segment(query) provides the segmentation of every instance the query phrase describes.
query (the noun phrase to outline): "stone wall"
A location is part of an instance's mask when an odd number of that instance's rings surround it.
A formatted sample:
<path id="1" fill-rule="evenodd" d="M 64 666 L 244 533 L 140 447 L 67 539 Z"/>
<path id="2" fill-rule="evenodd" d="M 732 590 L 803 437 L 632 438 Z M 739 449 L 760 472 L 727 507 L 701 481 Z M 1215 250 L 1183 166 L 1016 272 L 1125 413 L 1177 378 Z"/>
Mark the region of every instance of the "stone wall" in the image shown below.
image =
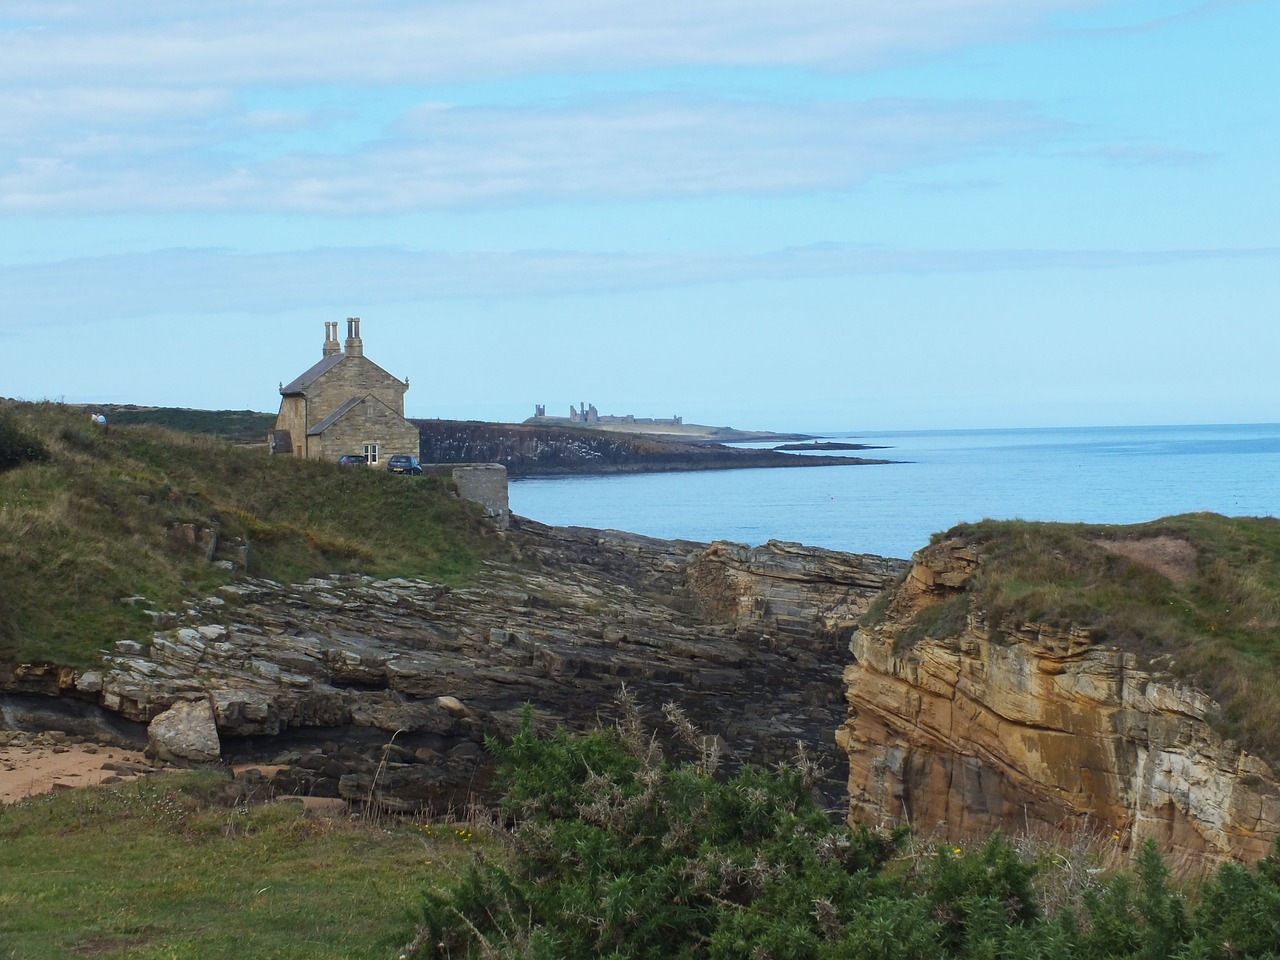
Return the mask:
<path id="1" fill-rule="evenodd" d="M 348 355 L 306 389 L 311 427 L 353 397 L 372 394 L 402 417 L 404 410 L 404 397 L 409 387 L 404 381 L 396 378 L 365 357 Z"/>
<path id="2" fill-rule="evenodd" d="M 418 430 L 392 409 L 374 399 L 367 399 L 325 431 L 323 438 L 316 436 L 310 438 L 310 456 L 334 461 L 346 454 L 361 454 L 365 443 L 377 443 L 379 463 L 371 466 L 385 470 L 386 462 L 393 454 L 407 454 L 416 456 L 418 452 Z"/>
<path id="3" fill-rule="evenodd" d="M 504 529 L 508 524 L 510 516 L 507 469 L 499 464 L 472 464 L 454 467 L 450 474 L 461 498 L 482 505 L 487 515 L 492 518 Z"/>
<path id="4" fill-rule="evenodd" d="M 293 456 L 306 456 L 306 429 L 305 408 L 306 400 L 300 396 L 283 397 L 275 426 L 276 431 L 289 432 Z"/>

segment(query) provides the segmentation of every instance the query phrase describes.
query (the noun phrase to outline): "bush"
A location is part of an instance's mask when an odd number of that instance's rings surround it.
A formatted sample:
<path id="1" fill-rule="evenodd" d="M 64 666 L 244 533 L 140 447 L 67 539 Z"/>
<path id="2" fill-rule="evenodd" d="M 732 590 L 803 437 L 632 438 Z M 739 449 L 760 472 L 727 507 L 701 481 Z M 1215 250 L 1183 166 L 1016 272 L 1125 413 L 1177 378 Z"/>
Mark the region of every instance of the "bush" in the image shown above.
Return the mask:
<path id="1" fill-rule="evenodd" d="M 455 890 L 428 895 L 424 919 L 439 950 L 490 956 L 651 958 L 743 956 L 744 944 L 773 943 L 772 956 L 816 959 L 838 935 L 848 917 L 816 905 L 858 902 L 860 890 L 893 853 L 902 837 L 836 828 L 811 799 L 807 765 L 802 763 L 772 771 L 749 768 L 723 781 L 710 776 L 702 763 L 668 764 L 649 740 L 623 729 L 604 729 L 576 737 L 561 728 L 545 739 L 535 734 L 530 713 L 510 745 L 489 744 L 500 761 L 508 814 L 517 819 L 510 862 L 477 861 Z"/>
<path id="2" fill-rule="evenodd" d="M 39 438 L 20 429 L 12 416 L 6 413 L 0 413 L 0 473 L 31 462 L 46 462 L 49 458 L 49 451 Z"/>
<path id="3" fill-rule="evenodd" d="M 618 727 L 575 736 L 562 729 L 542 738 L 535 733 L 530 712 L 510 745 L 489 744 L 501 762 L 507 814 L 515 823 L 507 855 L 480 855 L 451 889 L 433 889 L 426 897 L 416 956 L 607 960 L 933 960 L 1218 960 L 1280 957 L 1280 846 L 1253 871 L 1232 863 L 1205 883 L 1198 911 L 1189 911 L 1153 841 L 1139 848 L 1134 876 L 1118 875 L 1086 891 L 1078 918 L 1069 908 L 1047 916 L 1035 893 L 1036 865 L 1023 861 L 999 834 L 970 851 L 946 845 L 915 859 L 906 849 L 904 832 L 885 834 L 833 825 L 811 801 L 805 762 L 770 771 L 748 768 L 731 777 L 716 778 L 708 761 L 669 764 L 639 727 L 632 710 Z"/>

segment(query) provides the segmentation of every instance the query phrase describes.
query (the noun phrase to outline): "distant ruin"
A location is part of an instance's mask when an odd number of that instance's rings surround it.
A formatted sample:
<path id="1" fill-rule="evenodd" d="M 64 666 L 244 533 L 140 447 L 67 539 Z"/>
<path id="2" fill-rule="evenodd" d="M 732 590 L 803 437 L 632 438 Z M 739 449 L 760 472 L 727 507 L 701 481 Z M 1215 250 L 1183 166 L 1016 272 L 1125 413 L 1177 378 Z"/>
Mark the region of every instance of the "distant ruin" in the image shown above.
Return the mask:
<path id="1" fill-rule="evenodd" d="M 531 421 L 566 422 L 591 426 L 603 424 L 648 425 L 677 426 L 684 424 L 681 415 L 668 418 L 657 418 L 637 417 L 631 414 L 623 415 L 601 415 L 594 404 L 581 403 L 578 407 L 570 405 L 568 418 L 548 417 L 546 413 L 546 406 L 542 404 L 535 404 L 535 414 Z"/>

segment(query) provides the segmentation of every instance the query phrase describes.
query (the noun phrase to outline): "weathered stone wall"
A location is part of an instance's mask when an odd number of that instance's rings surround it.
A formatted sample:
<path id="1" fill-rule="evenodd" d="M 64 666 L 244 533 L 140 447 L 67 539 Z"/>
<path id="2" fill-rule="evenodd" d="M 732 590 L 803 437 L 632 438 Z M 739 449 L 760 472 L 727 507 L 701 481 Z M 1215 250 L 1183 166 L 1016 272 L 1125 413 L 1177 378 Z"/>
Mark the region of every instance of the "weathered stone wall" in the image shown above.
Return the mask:
<path id="1" fill-rule="evenodd" d="M 306 389 L 309 406 L 310 423 L 312 427 L 353 397 L 372 394 L 402 417 L 404 410 L 404 397 L 408 387 L 403 380 L 398 379 L 364 356 L 347 356 Z M 416 444 L 412 451 L 416 453 Z"/>
<path id="2" fill-rule="evenodd" d="M 275 425 L 275 430 L 289 432 L 294 456 L 305 456 L 305 398 L 296 396 L 282 397 L 281 407 Z"/>
<path id="3" fill-rule="evenodd" d="M 922 831 L 962 839 L 997 829 L 1102 830 L 1130 842 L 1149 836 L 1182 856 L 1255 859 L 1266 854 L 1280 829 L 1280 784 L 1267 764 L 1217 735 L 1207 721 L 1216 707 L 1207 697 L 1120 650 L 1093 644 L 1084 636 L 1029 624 L 996 642 L 975 612 L 958 637 L 898 644 L 912 613 L 962 588 L 978 561 L 973 553 L 941 544 L 919 554 L 911 575 L 895 595 L 885 620 L 873 629 L 857 631 L 852 642 L 853 663 L 845 669 L 849 715 L 836 740 L 848 754 L 851 818 L 869 824 L 910 822 Z"/>
<path id="4" fill-rule="evenodd" d="M 485 508 L 486 514 L 491 517 L 503 528 L 507 527 L 510 516 L 508 481 L 506 468 L 499 464 L 473 464 L 453 467 L 451 475 L 460 497 L 469 501 L 479 503 Z"/>
<path id="5" fill-rule="evenodd" d="M 366 399 L 326 431 L 322 438 L 317 436 L 311 437 L 311 456 L 334 461 L 346 454 L 358 454 L 363 452 L 363 444 L 377 442 L 379 462 L 372 467 L 385 469 L 387 460 L 394 454 L 407 454 L 416 456 L 418 452 L 418 430 L 393 410 L 373 399 Z"/>

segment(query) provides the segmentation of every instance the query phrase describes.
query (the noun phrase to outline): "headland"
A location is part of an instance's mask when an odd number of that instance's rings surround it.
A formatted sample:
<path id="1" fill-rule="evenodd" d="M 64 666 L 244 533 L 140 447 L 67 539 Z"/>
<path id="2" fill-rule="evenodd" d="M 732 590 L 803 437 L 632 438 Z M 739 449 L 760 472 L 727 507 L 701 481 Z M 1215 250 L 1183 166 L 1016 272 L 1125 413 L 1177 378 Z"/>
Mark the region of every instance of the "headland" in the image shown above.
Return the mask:
<path id="1" fill-rule="evenodd" d="M 799 455 L 787 451 L 853 451 L 885 448 L 864 445 L 823 442 L 811 435 L 750 430 L 638 418 L 618 418 L 589 422 L 543 416 L 516 423 L 409 418 L 419 431 L 419 458 L 424 464 L 501 463 L 512 477 L 526 477 L 758 468 L 868 465 L 892 464 L 893 460 L 852 456 Z M 213 411 L 117 404 L 79 405 L 86 411 L 103 413 L 111 425 L 152 425 L 257 446 L 276 423 L 274 414 L 245 411 Z M 745 443 L 774 443 L 774 450 L 728 446 Z"/>
<path id="2" fill-rule="evenodd" d="M 584 474 L 608 474 L 788 467 L 851 466 L 894 463 L 890 460 L 843 456 L 802 455 L 774 449 L 758 449 L 729 446 L 730 442 L 789 440 L 787 435 L 680 424 L 631 424 L 587 425 L 549 418 L 534 422 L 503 424 L 474 421 L 413 420 L 420 430 L 422 458 L 427 463 L 493 462 L 503 464 L 511 477 L 527 477 Z M 686 432 L 676 437 L 662 431 L 680 428 Z"/>

